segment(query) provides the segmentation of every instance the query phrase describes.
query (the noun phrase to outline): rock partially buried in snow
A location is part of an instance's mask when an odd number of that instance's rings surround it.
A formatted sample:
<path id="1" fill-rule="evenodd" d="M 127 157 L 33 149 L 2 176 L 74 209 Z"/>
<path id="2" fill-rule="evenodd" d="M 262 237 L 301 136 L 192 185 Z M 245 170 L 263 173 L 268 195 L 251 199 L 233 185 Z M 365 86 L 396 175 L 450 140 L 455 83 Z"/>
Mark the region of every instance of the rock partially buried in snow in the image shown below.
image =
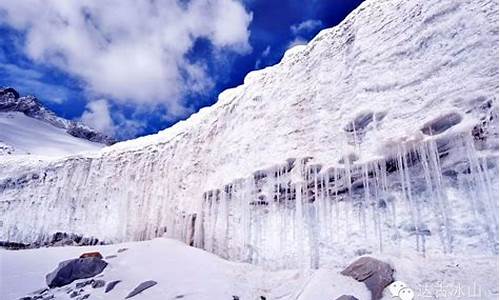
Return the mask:
<path id="1" fill-rule="evenodd" d="M 76 280 L 81 279 L 89 278 L 99 274 L 106 268 L 107 264 L 104 260 L 96 257 L 89 257 L 83 258 L 73 259 L 61 262 L 57 268 L 52 272 L 46 275 L 46 283 L 50 288 L 59 287 L 66 285 Z"/>
<path id="2" fill-rule="evenodd" d="M 96 258 L 102 259 L 103 257 L 100 253 L 96 251 L 97 252 L 92 252 L 82 253 L 84 254 L 80 255 L 80 258 L 97 257 Z"/>
<path id="3" fill-rule="evenodd" d="M 339 297 L 335 300 L 359 300 L 359 299 L 351 295 L 343 295 Z"/>
<path id="4" fill-rule="evenodd" d="M 140 284 L 125 297 L 125 299 L 127 299 L 133 297 L 147 289 L 148 289 L 157 284 L 157 282 L 156 281 L 148 280 L 150 281 L 146 281 Z"/>
<path id="5" fill-rule="evenodd" d="M 115 280 L 117 281 L 112 281 L 108 283 L 105 289 L 105 293 L 107 293 L 114 289 L 114 288 L 117 284 L 121 282 L 121 280 Z"/>
<path id="6" fill-rule="evenodd" d="M 95 280 L 93 281 L 91 286 L 93 287 L 91 288 L 100 288 L 105 286 L 106 282 L 103 280 L 98 279 L 100 280 Z"/>
<path id="7" fill-rule="evenodd" d="M 392 277 L 394 271 L 390 265 L 374 258 L 365 256 L 358 259 L 352 263 L 340 273 L 343 275 L 352 277 L 358 281 L 363 282 L 371 292 L 371 300 L 377 300 L 382 298 L 382 295 L 384 288 L 394 281 L 393 276 Z"/>

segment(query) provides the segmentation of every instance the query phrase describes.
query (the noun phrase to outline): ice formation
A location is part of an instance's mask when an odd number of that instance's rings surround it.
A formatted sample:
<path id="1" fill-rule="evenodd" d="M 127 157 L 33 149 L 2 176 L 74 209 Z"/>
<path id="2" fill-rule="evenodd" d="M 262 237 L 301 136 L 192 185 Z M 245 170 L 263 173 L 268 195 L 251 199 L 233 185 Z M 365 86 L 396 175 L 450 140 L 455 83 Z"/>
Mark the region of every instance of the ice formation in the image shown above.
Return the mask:
<path id="1" fill-rule="evenodd" d="M 158 134 L 114 145 L 94 154 L 74 156 L 52 161 L 0 160 L 0 209 L 1 215 L 0 240 L 27 242 L 44 239 L 52 232 L 63 231 L 93 236 L 112 242 L 147 239 L 164 234 L 233 260 L 246 261 L 272 268 L 317 267 L 334 255 L 353 256 L 368 252 L 416 251 L 425 257 L 435 253 L 492 254 L 498 253 L 498 2 L 489 0 L 469 1 L 388 1 L 367 0 L 338 26 L 323 31 L 307 45 L 289 50 L 278 65 L 248 74 L 243 85 L 222 93 L 215 105 Z"/>

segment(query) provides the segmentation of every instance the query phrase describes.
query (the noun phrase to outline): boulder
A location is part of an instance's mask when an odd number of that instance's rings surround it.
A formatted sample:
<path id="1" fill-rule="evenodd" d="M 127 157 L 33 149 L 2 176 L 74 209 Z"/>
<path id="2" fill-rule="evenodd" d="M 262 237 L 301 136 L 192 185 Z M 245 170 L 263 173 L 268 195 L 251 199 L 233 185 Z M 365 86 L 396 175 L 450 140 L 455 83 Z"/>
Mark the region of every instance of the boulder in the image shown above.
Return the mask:
<path id="1" fill-rule="evenodd" d="M 157 282 L 155 281 L 150 280 L 148 281 L 143 282 L 140 284 L 125 297 L 125 299 L 131 298 L 131 297 L 135 296 L 140 293 L 147 289 L 148 289 L 157 284 Z"/>
<path id="2" fill-rule="evenodd" d="M 50 288 L 59 287 L 69 284 L 76 280 L 81 279 L 89 278 L 99 274 L 106 268 L 107 264 L 104 260 L 96 257 L 89 257 L 83 258 L 73 259 L 61 262 L 57 268 L 52 272 L 46 275 L 46 283 Z"/>
<path id="3" fill-rule="evenodd" d="M 393 276 L 394 271 L 390 265 L 386 263 L 371 257 L 366 256 L 358 259 L 352 263 L 340 273 L 343 275 L 352 277 L 356 280 L 364 283 L 370 291 L 372 300 L 378 300 L 382 298 L 382 295 L 384 288 L 394 281 Z"/>
<path id="4" fill-rule="evenodd" d="M 103 257 L 100 253 L 96 251 L 97 252 L 92 252 L 82 253 L 84 254 L 80 255 L 80 258 L 95 257 L 100 258 L 98 259 L 102 259 Z"/>
<path id="5" fill-rule="evenodd" d="M 343 295 L 339 297 L 335 300 L 359 300 L 359 299 L 351 295 Z"/>

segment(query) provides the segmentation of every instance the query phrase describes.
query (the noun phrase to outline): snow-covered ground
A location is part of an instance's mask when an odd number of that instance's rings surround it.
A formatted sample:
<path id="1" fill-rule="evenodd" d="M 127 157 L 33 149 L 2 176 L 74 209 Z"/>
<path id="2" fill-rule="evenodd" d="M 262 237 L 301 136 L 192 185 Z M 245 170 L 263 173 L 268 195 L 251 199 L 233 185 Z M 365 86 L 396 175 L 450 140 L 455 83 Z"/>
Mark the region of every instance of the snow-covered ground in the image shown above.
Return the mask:
<path id="1" fill-rule="evenodd" d="M 0 155 L 24 155 L 29 154 L 41 157 L 59 157 L 77 154 L 82 152 L 95 151 L 102 149 L 105 145 L 74 137 L 67 133 L 65 129 L 59 128 L 49 123 L 29 117 L 20 112 L 0 112 Z M 8 158 L 2 157 L 2 160 Z"/>
<path id="2" fill-rule="evenodd" d="M 135 287 L 140 283 L 149 280 L 158 281 L 157 285 L 134 297 L 134 299 L 164 300 L 175 299 L 212 300 L 233 300 L 233 296 L 238 296 L 242 300 L 255 300 L 262 296 L 269 300 L 333 300 L 344 294 L 357 296 L 359 300 L 369 300 L 369 292 L 363 284 L 339 274 L 350 262 L 331 262 L 318 270 L 296 269 L 272 272 L 253 265 L 230 262 L 202 250 L 190 247 L 178 241 L 160 238 L 148 241 L 101 246 L 83 247 L 60 247 L 10 251 L 0 249 L 0 299 L 13 300 L 46 286 L 45 275 L 54 269 L 60 261 L 77 257 L 84 252 L 99 251 L 105 256 L 116 255 L 115 258 L 105 259 L 109 264 L 102 274 L 105 281 L 123 280 L 110 292 L 105 294 L 103 288 L 94 289 L 87 285 L 84 293 L 91 293 L 90 299 L 122 299 Z M 420 257 L 400 255 L 396 256 L 388 256 L 377 257 L 392 264 L 396 271 L 393 277 L 408 284 L 416 293 L 416 299 L 498 299 L 498 266 L 497 257 L 446 257 L 427 259 Z M 53 291 L 57 299 L 69 299 L 64 287 Z M 386 289 L 384 299 L 391 299 L 390 292 Z M 128 247 L 128 250 L 120 253 L 116 250 Z"/>

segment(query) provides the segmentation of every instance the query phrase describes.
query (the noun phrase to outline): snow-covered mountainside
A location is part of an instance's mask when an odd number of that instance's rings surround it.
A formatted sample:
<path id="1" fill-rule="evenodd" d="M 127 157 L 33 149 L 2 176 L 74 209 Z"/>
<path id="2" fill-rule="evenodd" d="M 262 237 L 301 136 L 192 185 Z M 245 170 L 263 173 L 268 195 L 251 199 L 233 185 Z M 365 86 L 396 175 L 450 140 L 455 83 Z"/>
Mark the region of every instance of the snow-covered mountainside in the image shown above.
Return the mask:
<path id="1" fill-rule="evenodd" d="M 100 133 L 77 121 L 72 121 L 59 117 L 40 103 L 37 98 L 32 96 L 20 97 L 18 92 L 12 88 L 0 88 L 0 155 L 11 154 L 31 154 L 47 156 L 61 156 L 78 153 L 84 151 L 94 151 L 102 148 L 115 142 L 112 138 Z"/>
<path id="2" fill-rule="evenodd" d="M 223 92 L 214 106 L 202 110 L 185 121 L 154 135 L 116 144 L 97 153 L 75 156 L 54 161 L 30 162 L 14 166 L 0 162 L 6 172 L 0 172 L 0 240 L 28 243 L 46 239 L 52 232 L 63 231 L 91 236 L 110 242 L 141 240 L 164 235 L 175 238 L 233 260 L 248 262 L 276 269 L 300 266 L 322 267 L 332 257 L 349 259 L 364 253 L 413 253 L 430 258 L 440 255 L 498 255 L 498 2 L 490 0 L 465 1 L 443 0 L 367 0 L 338 26 L 322 31 L 308 45 L 291 48 L 276 66 L 248 74 L 243 85 Z"/>
<path id="3" fill-rule="evenodd" d="M 18 112 L 0 112 L 0 155 L 18 155 L 31 154 L 39 156 L 61 157 L 86 151 L 97 151 L 103 148 L 105 145 L 69 135 L 65 129 L 56 127 L 46 122 L 33 118 L 29 117 L 22 113 Z"/>

